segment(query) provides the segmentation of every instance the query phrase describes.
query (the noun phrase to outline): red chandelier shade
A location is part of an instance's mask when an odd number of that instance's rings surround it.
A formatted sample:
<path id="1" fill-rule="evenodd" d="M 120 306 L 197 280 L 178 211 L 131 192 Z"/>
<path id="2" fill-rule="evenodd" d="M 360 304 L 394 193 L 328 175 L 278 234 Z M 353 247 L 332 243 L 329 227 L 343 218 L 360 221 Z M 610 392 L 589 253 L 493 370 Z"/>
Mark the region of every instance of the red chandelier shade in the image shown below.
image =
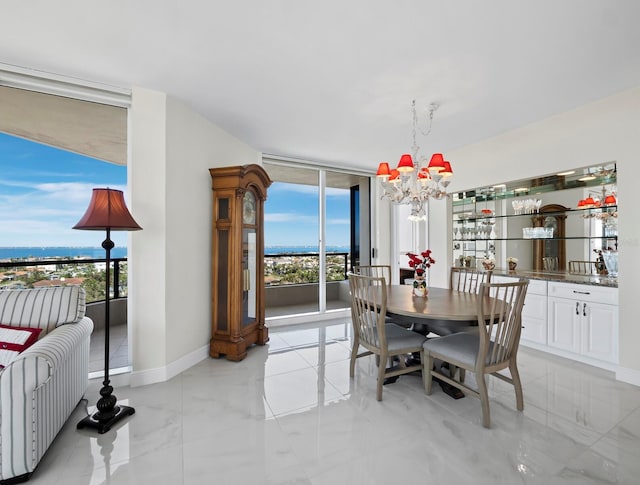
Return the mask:
<path id="1" fill-rule="evenodd" d="M 444 177 L 449 177 L 453 175 L 453 172 L 451 167 L 450 162 L 445 160 L 444 163 L 444 168 L 438 173 Z"/>
<path id="2" fill-rule="evenodd" d="M 123 192 L 119 190 L 104 188 L 94 188 L 90 203 L 84 215 L 72 229 L 93 230 L 138 230 L 142 229 L 133 218 L 126 205 Z"/>
<path id="3" fill-rule="evenodd" d="M 445 162 L 442 154 L 440 153 L 434 153 L 432 156 L 430 161 L 428 165 L 428 170 L 433 171 L 440 172 L 445 169 Z"/>
<path id="4" fill-rule="evenodd" d="M 378 169 L 376 175 L 378 177 L 388 177 L 390 174 L 390 168 L 388 162 L 381 162 L 378 167 Z"/>
<path id="5" fill-rule="evenodd" d="M 423 168 L 419 170 L 417 176 L 419 180 L 430 180 L 431 178 L 431 176 L 429 172 L 426 168 Z"/>
<path id="6" fill-rule="evenodd" d="M 410 172 L 414 170 L 414 165 L 413 160 L 410 154 L 403 154 L 401 157 L 397 167 L 397 170 L 401 172 Z"/>

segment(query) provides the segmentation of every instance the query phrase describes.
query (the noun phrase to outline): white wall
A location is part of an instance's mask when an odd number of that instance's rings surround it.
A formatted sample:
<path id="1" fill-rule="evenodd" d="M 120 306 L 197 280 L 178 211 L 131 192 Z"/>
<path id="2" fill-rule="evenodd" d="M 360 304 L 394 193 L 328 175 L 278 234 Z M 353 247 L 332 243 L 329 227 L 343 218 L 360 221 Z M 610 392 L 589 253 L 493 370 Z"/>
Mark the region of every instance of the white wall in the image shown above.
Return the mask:
<path id="1" fill-rule="evenodd" d="M 640 220 L 634 212 L 635 195 L 640 183 L 640 87 L 573 110 L 448 153 L 447 157 L 452 163 L 455 173 L 450 192 L 557 172 L 561 170 L 607 162 L 616 161 L 618 170 L 619 236 L 620 367 L 617 378 L 640 386 L 640 354 L 637 350 L 640 337 L 636 303 L 637 289 L 640 285 L 640 260 L 639 255 L 640 235 Z M 451 230 L 435 231 L 430 229 L 430 246 L 436 255 L 447 254 L 447 260 L 451 260 Z M 430 204 L 430 216 L 442 220 L 441 210 L 446 210 L 442 204 Z M 435 286 L 446 286 L 446 281 L 441 278 L 432 281 Z"/>
<path id="2" fill-rule="evenodd" d="M 165 380 L 207 356 L 210 335 L 211 271 L 211 181 L 208 169 L 219 166 L 261 163 L 261 154 L 219 128 L 176 99 L 160 93 L 138 88 L 134 90 L 130 117 L 132 146 L 130 182 L 132 197 L 132 212 L 145 230 L 133 234 L 130 259 L 134 276 L 130 311 L 132 332 L 132 386 Z"/>

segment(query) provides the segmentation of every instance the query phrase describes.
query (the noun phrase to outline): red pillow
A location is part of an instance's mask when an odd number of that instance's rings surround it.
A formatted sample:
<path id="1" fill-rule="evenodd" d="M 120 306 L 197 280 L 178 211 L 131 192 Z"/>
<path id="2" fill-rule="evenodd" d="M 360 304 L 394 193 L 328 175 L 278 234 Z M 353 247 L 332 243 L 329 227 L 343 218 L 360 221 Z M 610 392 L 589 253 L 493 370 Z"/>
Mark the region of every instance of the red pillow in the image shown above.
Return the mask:
<path id="1" fill-rule="evenodd" d="M 21 353 L 37 341 L 42 328 L 14 327 L 4 325 L 0 325 L 0 369 L 5 367 Z"/>

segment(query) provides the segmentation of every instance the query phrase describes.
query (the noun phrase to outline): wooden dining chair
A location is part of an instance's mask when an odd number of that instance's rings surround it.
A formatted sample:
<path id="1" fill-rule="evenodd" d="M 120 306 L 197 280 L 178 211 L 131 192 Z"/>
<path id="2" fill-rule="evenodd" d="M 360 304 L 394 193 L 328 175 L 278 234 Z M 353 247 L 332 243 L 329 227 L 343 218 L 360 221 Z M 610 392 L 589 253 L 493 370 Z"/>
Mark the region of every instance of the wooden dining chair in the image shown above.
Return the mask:
<path id="1" fill-rule="evenodd" d="M 569 273 L 589 275 L 594 273 L 596 269 L 595 261 L 586 261 L 572 260 L 568 262 L 568 269 Z"/>
<path id="2" fill-rule="evenodd" d="M 558 271 L 559 269 L 559 258 L 557 257 L 544 257 L 542 258 L 543 266 L 543 270 L 548 271 Z"/>
<path id="3" fill-rule="evenodd" d="M 354 267 L 354 273 L 365 276 L 376 277 L 383 277 L 387 286 L 391 285 L 391 265 L 359 265 Z M 409 323 L 396 321 L 392 316 L 388 315 L 384 318 L 387 323 L 395 323 L 406 328 L 411 328 L 412 324 Z"/>
<path id="4" fill-rule="evenodd" d="M 351 296 L 351 310 L 354 333 L 350 364 L 350 377 L 354 378 L 356 359 L 364 356 L 375 355 L 378 367 L 376 397 L 378 401 L 382 400 L 382 392 L 385 379 L 421 370 L 421 365 L 400 365 L 395 367 L 387 368 L 387 363 L 393 356 L 403 356 L 417 352 L 421 354 L 425 337 L 393 323 L 385 323 L 387 296 L 387 286 L 384 277 L 373 277 L 354 274 L 349 274 L 349 281 Z M 359 352 L 361 346 L 366 350 Z M 400 362 L 405 363 L 401 357 Z"/>
<path id="5" fill-rule="evenodd" d="M 450 273 L 450 282 L 449 286 L 452 290 L 465 292 L 468 293 L 478 293 L 481 284 L 491 282 L 492 271 L 488 270 L 481 270 L 457 267 L 452 267 Z"/>
<path id="6" fill-rule="evenodd" d="M 431 394 L 433 376 L 459 389 L 466 394 L 470 394 L 480 399 L 482 407 L 483 427 L 490 428 L 489 398 L 485 374 L 490 374 L 513 385 L 515 389 L 517 410 L 523 411 L 523 393 L 516 360 L 521 331 L 521 315 L 528 284 L 527 280 L 521 279 L 517 282 L 509 283 L 481 284 L 477 307 L 478 332 L 474 334 L 468 333 L 458 333 L 425 341 L 423 345 L 423 380 L 426 394 Z M 472 388 L 462 383 L 457 372 L 444 372 L 441 367 L 434 368 L 434 359 L 451 364 L 453 369 L 466 370 L 475 373 L 477 388 Z M 509 368 L 510 376 L 497 372 Z"/>

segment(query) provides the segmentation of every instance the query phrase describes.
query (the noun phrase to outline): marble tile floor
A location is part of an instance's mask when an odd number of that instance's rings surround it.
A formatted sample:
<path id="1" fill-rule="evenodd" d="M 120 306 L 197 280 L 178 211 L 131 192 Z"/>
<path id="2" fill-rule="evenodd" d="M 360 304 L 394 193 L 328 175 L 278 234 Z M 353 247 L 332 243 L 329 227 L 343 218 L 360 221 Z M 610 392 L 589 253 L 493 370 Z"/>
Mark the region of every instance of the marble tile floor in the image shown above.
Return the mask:
<path id="1" fill-rule="evenodd" d="M 127 325 L 115 325 L 110 328 L 110 370 L 128 368 L 129 364 Z M 91 336 L 89 369 L 89 373 L 102 372 L 104 368 L 104 339 L 105 335 L 104 328 L 95 328 Z M 286 316 L 317 312 L 318 308 L 318 304 L 300 304 L 296 305 L 291 305 L 267 308 L 266 316 L 276 318 L 282 316 Z M 349 308 L 349 303 L 341 300 L 328 300 L 325 308 L 329 311 Z"/>
<path id="2" fill-rule="evenodd" d="M 110 360 L 110 369 L 117 369 L 129 366 L 127 325 L 112 325 L 109 330 L 110 336 Z M 105 352 L 104 345 L 105 333 L 104 328 L 95 328 L 91 336 L 90 346 L 89 373 L 102 372 L 104 368 L 104 358 Z"/>
<path id="3" fill-rule="evenodd" d="M 359 359 L 355 379 L 349 379 L 350 324 L 349 320 L 272 329 L 269 344 L 252 348 L 242 363 L 208 358 L 167 382 L 136 388 L 116 387 L 115 393 L 121 403 L 136 407 L 136 414 L 103 436 L 74 429 L 88 409 L 80 404 L 55 441 L 29 482 L 33 485 L 156 484 L 178 485 L 223 484 L 311 484 L 315 485 L 417 483 L 444 484 L 637 484 L 640 470 L 640 388 L 615 381 L 611 373 L 521 347 L 519 362 L 524 385 L 525 411 L 517 412 L 512 387 L 498 379 L 490 378 L 492 429 L 482 428 L 480 403 L 476 398 L 451 399 L 436 385 L 431 397 L 424 394 L 420 377 L 405 376 L 384 388 L 383 401 L 375 401 L 375 366 L 373 358 Z M 92 406 L 101 383 L 95 379 L 88 394 Z"/>

